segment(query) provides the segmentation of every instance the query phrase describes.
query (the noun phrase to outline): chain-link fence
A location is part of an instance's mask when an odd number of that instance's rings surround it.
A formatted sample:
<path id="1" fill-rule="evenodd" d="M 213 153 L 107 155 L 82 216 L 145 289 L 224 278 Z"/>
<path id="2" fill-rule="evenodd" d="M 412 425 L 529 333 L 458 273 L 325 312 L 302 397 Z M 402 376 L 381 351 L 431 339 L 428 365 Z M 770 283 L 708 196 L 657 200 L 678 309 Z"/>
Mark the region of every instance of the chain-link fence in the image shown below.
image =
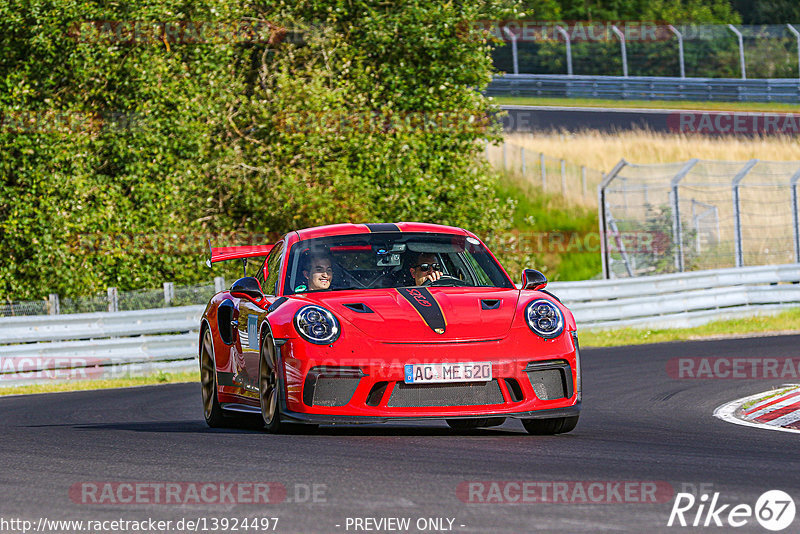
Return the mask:
<path id="1" fill-rule="evenodd" d="M 176 286 L 172 283 L 165 283 L 162 289 L 145 289 L 126 291 L 119 291 L 115 288 L 110 288 L 103 294 L 70 298 L 62 298 L 53 293 L 46 299 L 32 301 L 0 302 L 0 317 L 39 315 L 52 315 L 63 314 L 153 309 L 162 307 L 196 305 L 206 304 L 211 296 L 225 287 L 225 279 L 217 276 L 214 281 L 209 283 L 189 286 Z"/>
<path id="2" fill-rule="evenodd" d="M 508 142 L 498 145 L 486 144 L 486 157 L 492 166 L 510 173 L 519 174 L 531 183 L 540 187 L 547 193 L 560 195 L 574 203 L 593 207 L 597 207 L 597 189 L 603 178 L 603 172 L 560 159 L 551 157 L 539 152 Z"/>
<path id="3" fill-rule="evenodd" d="M 800 76 L 800 24 L 745 26 L 721 25 L 666 25 L 643 22 L 607 23 L 504 21 L 484 28 L 507 43 L 493 50 L 495 68 L 508 73 L 625 76 L 654 76 L 720 78 L 796 78 Z"/>
<path id="4" fill-rule="evenodd" d="M 798 221 L 797 183 L 800 178 L 800 162 L 773 162 L 754 160 L 743 162 L 709 161 L 693 159 L 687 162 L 646 165 L 635 165 L 622 160 L 606 177 L 600 187 L 600 218 L 604 221 L 603 244 L 603 270 L 605 277 L 622 277 L 719 268 L 779 264 L 800 262 L 800 229 Z"/>

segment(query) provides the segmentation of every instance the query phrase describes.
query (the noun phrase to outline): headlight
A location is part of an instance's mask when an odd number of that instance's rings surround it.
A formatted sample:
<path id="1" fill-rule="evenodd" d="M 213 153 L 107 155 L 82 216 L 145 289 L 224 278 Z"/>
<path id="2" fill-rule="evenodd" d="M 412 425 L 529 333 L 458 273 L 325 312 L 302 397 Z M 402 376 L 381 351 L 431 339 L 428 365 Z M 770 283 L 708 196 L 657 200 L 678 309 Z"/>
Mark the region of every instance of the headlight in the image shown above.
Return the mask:
<path id="1" fill-rule="evenodd" d="M 542 338 L 549 339 L 557 337 L 562 333 L 564 326 L 564 321 L 563 314 L 557 306 L 545 299 L 538 299 L 529 303 L 526 307 L 525 311 L 526 321 L 531 330 Z"/>
<path id="2" fill-rule="evenodd" d="M 333 343 L 340 336 L 340 327 L 338 321 L 331 312 L 324 308 L 314 305 L 307 305 L 298 310 L 294 318 L 295 327 L 298 333 L 306 340 L 315 344 L 324 345 Z"/>

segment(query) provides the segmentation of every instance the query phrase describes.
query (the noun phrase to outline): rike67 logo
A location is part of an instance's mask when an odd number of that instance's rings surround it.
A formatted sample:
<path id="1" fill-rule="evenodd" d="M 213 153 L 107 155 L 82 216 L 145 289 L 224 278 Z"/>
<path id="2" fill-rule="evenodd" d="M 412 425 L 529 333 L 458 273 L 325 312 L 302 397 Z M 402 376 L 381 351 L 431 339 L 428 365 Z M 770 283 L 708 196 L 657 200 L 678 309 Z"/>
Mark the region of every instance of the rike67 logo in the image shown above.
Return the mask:
<path id="1" fill-rule="evenodd" d="M 792 524 L 796 514 L 795 504 L 791 496 L 780 490 L 771 490 L 762 494 L 757 500 L 754 507 L 744 503 L 736 504 L 723 504 L 719 502 L 720 493 L 715 491 L 709 500 L 709 495 L 704 493 L 698 499 L 692 493 L 678 493 L 671 511 L 667 526 L 679 526 L 704 527 L 715 526 L 720 527 L 727 526 L 735 528 L 745 526 L 754 518 L 764 528 L 771 531 L 782 531 Z"/>

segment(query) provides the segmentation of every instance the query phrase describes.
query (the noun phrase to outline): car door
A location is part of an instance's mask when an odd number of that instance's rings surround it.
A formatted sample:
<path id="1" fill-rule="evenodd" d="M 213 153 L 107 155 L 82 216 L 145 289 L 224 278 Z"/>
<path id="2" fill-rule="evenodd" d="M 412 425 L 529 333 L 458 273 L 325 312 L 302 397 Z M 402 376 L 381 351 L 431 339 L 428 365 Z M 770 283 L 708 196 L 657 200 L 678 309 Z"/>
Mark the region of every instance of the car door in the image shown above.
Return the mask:
<path id="1" fill-rule="evenodd" d="M 240 298 L 238 305 L 238 331 L 244 368 L 243 372 L 244 396 L 258 398 L 258 386 L 260 347 L 259 332 L 259 326 L 266 313 L 266 308 L 276 300 L 276 289 L 279 278 L 283 254 L 283 241 L 277 243 L 254 277 L 259 280 L 265 299 L 261 304 L 246 298 Z"/>

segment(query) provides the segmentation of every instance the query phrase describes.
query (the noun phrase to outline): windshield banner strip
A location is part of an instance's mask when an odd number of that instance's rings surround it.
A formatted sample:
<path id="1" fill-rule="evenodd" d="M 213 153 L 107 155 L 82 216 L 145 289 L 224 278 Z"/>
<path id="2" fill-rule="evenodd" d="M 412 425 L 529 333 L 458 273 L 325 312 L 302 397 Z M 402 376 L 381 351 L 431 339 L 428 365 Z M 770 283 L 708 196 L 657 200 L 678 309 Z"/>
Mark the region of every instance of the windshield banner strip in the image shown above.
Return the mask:
<path id="1" fill-rule="evenodd" d="M 404 288 L 397 288 L 397 290 L 415 309 L 430 328 L 438 334 L 444 334 L 446 327 L 446 321 L 442 311 L 438 303 L 427 288 Z"/>

